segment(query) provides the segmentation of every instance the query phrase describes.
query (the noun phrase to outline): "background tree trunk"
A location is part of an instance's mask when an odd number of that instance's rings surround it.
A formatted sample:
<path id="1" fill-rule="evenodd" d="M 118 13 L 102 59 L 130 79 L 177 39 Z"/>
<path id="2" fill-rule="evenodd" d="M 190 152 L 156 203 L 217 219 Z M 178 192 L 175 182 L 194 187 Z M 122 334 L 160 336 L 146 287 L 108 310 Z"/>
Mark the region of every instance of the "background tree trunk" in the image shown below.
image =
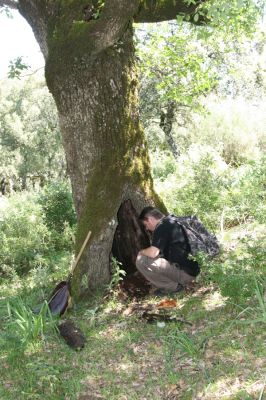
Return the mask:
<path id="1" fill-rule="evenodd" d="M 93 234 L 81 262 L 76 269 L 72 282 L 73 294 L 78 296 L 86 290 L 95 288 L 107 283 L 110 279 L 109 261 L 115 232 L 118 224 L 117 213 L 123 203 L 129 199 L 137 213 L 147 204 L 156 204 L 163 207 L 158 197 L 154 192 L 146 143 L 139 121 L 138 99 L 136 69 L 135 65 L 132 27 L 129 25 L 123 36 L 117 44 L 101 52 L 93 59 L 84 55 L 81 59 L 70 62 L 62 57 L 58 59 L 52 55 L 46 65 L 46 75 L 48 86 L 55 99 L 59 113 L 59 118 L 70 178 L 72 183 L 73 195 L 78 217 L 77 252 L 90 229 Z M 120 234 L 120 240 L 130 248 L 134 240 Z M 135 247 L 132 254 L 136 254 Z"/>
<path id="2" fill-rule="evenodd" d="M 163 131 L 164 131 L 166 140 L 173 155 L 176 160 L 180 154 L 180 152 L 177 147 L 172 133 L 174 121 L 175 120 L 176 102 L 174 101 L 168 100 L 166 106 L 166 110 L 161 110 L 160 121 L 160 126 Z"/>

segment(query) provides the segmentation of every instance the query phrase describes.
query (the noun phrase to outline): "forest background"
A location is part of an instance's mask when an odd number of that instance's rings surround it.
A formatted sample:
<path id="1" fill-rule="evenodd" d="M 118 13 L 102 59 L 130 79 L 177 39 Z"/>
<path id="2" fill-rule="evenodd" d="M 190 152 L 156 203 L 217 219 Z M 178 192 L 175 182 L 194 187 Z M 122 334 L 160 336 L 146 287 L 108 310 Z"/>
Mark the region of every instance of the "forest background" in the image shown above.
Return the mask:
<path id="1" fill-rule="evenodd" d="M 170 212 L 180 215 L 196 214 L 211 232 L 215 232 L 224 248 L 220 257 L 211 261 L 199 256 L 203 268 L 199 284 L 209 290 L 207 299 L 200 297 L 200 310 L 191 296 L 180 300 L 180 308 L 193 324 L 194 330 L 183 331 L 174 324 L 164 327 L 142 327 L 138 334 L 134 330 L 135 320 L 124 322 L 114 286 L 120 279 L 122 266 L 113 261 L 114 273 L 109 288 L 111 295 L 99 308 L 99 297 L 93 297 L 90 304 L 82 304 L 72 311 L 74 319 L 81 320 L 90 340 L 100 346 L 100 332 L 113 328 L 109 345 L 114 347 L 114 340 L 120 341 L 120 349 L 129 346 L 128 356 L 133 363 L 141 345 L 145 360 L 162 377 L 154 395 L 154 379 L 144 373 L 141 379 L 132 366 L 132 373 L 123 369 L 123 356 L 117 350 L 111 363 L 117 358 L 125 376 L 118 389 L 116 379 L 98 359 L 98 370 L 86 371 L 87 383 L 80 370 L 66 382 L 69 371 L 50 357 L 51 343 L 54 338 L 53 322 L 39 325 L 29 307 L 46 299 L 55 282 L 65 277 L 71 261 L 74 247 L 76 220 L 54 103 L 41 74 L 27 75 L 25 62 L 19 58 L 10 65 L 10 79 L 1 80 L 0 129 L 1 166 L 0 228 L 1 330 L 1 347 L 5 378 L 0 398 L 11 399 L 19 390 L 25 398 L 39 398 L 44 390 L 49 399 L 80 398 L 90 382 L 96 398 L 127 398 L 125 386 L 131 381 L 138 383 L 130 387 L 129 399 L 186 398 L 262 399 L 265 383 L 262 361 L 265 353 L 265 334 L 262 329 L 266 322 L 265 287 L 265 232 L 266 62 L 265 29 L 262 24 L 248 32 L 202 29 L 178 20 L 151 26 L 145 25 L 136 27 L 136 42 L 140 73 L 141 117 L 149 147 L 155 186 Z M 148 331 L 155 341 L 160 359 L 153 356 L 143 338 Z M 26 379 L 22 380 L 12 367 L 20 356 L 26 372 Z M 95 360 L 96 354 L 92 351 L 74 361 L 83 368 L 89 358 Z M 210 310 L 219 312 L 208 318 L 204 330 L 200 322 Z M 62 342 L 56 342 L 55 351 L 62 355 L 65 351 Z M 182 354 L 186 361 L 179 370 L 175 364 Z M 71 368 L 72 353 L 66 353 L 67 365 Z M 250 346 L 255 335 L 258 340 L 251 351 Z M 192 372 L 194 381 L 189 385 L 189 377 Z M 127 332 L 120 337 L 122 325 Z M 219 380 L 218 368 L 225 379 Z M 156 370 L 158 362 L 164 367 Z M 245 324 L 238 326 L 240 318 Z"/>

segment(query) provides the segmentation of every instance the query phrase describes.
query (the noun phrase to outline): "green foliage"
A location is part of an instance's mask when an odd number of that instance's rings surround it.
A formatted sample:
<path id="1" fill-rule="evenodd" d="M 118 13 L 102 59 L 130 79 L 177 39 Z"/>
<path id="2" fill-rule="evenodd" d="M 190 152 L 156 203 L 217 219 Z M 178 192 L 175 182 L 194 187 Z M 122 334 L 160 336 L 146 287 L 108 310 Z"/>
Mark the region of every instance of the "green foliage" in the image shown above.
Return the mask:
<path id="1" fill-rule="evenodd" d="M 154 177 L 161 180 L 165 180 L 169 175 L 174 173 L 176 169 L 176 167 L 173 156 L 168 152 L 161 152 L 160 150 L 154 151 L 156 152 L 151 153 L 151 158 L 153 166 L 153 169 L 152 169 Z"/>
<path id="2" fill-rule="evenodd" d="M 21 75 L 21 73 L 29 68 L 29 65 L 25 64 L 23 61 L 22 57 L 18 57 L 14 60 L 10 61 L 9 66 L 8 78 L 15 78 L 20 79 Z"/>
<path id="3" fill-rule="evenodd" d="M 229 302 L 240 305 L 241 304 L 246 304 L 247 300 L 253 297 L 255 290 L 254 281 L 261 281 L 265 276 L 265 239 L 261 238 L 256 239 L 255 235 L 246 233 L 245 236 L 236 247 L 236 248 L 228 253 L 225 253 L 222 257 L 212 261 L 212 262 L 205 260 L 203 264 L 203 274 L 206 274 L 205 278 L 215 282 L 219 286 L 222 296 L 227 297 Z"/>
<path id="4" fill-rule="evenodd" d="M 112 257 L 111 262 L 111 281 L 108 287 L 111 289 L 115 287 L 119 282 L 123 280 L 123 278 L 126 274 L 125 270 L 123 269 L 122 268 L 122 264 L 114 257 Z"/>
<path id="5" fill-rule="evenodd" d="M 165 182 L 158 182 L 158 189 L 166 203 L 167 207 L 177 215 L 190 215 L 195 214 L 202 219 L 207 226 L 214 229 L 219 225 L 220 217 L 224 204 L 224 192 L 229 182 L 224 171 L 225 165 L 221 158 L 211 149 L 207 147 L 192 146 L 187 154 L 183 154 L 179 159 L 176 165 L 176 170 L 173 175 L 169 175 Z"/>
<path id="6" fill-rule="evenodd" d="M 8 328 L 17 338 L 19 342 L 23 345 L 29 344 L 31 342 L 44 339 L 46 332 L 57 331 L 57 325 L 56 327 L 57 320 L 53 317 L 51 313 L 47 302 L 44 302 L 39 312 L 36 314 L 23 302 L 21 298 L 17 298 L 17 299 L 7 302 L 7 308 L 9 320 L 9 324 Z"/>
<path id="7" fill-rule="evenodd" d="M 158 167 L 154 169 L 155 182 L 158 190 L 169 210 L 177 215 L 188 215 L 195 214 L 213 231 L 230 227 L 244 221 L 248 218 L 253 218 L 264 224 L 266 216 L 265 202 L 265 178 L 266 168 L 265 159 L 263 158 L 249 164 L 242 166 L 237 169 L 226 164 L 217 152 L 209 146 L 195 145 L 189 148 L 188 152 L 181 155 L 175 164 L 172 160 L 172 169 L 175 169 L 174 173 L 166 174 L 171 169 L 167 166 L 163 171 L 158 174 Z M 160 163 L 160 169 L 164 165 Z"/>
<path id="8" fill-rule="evenodd" d="M 159 24 L 160 30 L 156 25 L 151 27 L 146 27 L 146 34 L 143 38 L 143 32 L 139 36 L 141 41 L 138 48 L 138 53 L 141 63 L 140 65 L 142 74 L 141 79 L 141 105 L 142 113 L 150 114 L 153 110 L 152 116 L 158 108 L 163 107 L 165 101 L 170 100 L 174 100 L 178 105 L 195 106 L 199 105 L 198 101 L 199 95 L 209 92 L 216 83 L 216 70 L 212 68 L 207 55 L 208 50 L 203 47 L 199 41 L 196 41 L 196 31 L 192 27 L 190 28 L 184 24 L 175 24 L 171 22 Z"/>
<path id="9" fill-rule="evenodd" d="M 256 28 L 257 23 L 261 18 L 265 11 L 265 0 L 233 0 L 229 2 L 227 0 L 223 0 L 218 3 L 215 1 L 210 1 L 202 3 L 198 9 L 198 14 L 208 15 L 207 16 L 209 24 L 218 30 L 223 31 L 228 35 L 232 35 L 232 37 L 243 33 L 248 34 L 252 34 Z"/>
<path id="10" fill-rule="evenodd" d="M 247 321 L 253 323 L 255 322 L 258 323 L 262 322 L 262 323 L 266 324 L 266 302 L 265 293 L 264 293 L 266 285 L 265 276 L 264 277 L 259 284 L 255 279 L 255 293 L 257 301 L 257 305 L 256 310 L 258 312 L 259 316 L 259 318 L 255 320 Z"/>
<path id="11" fill-rule="evenodd" d="M 253 97 L 245 100 L 242 96 L 222 98 L 212 96 L 207 99 L 207 103 L 208 112 L 201 116 L 193 114 L 191 117 L 191 121 L 185 129 L 176 130 L 175 135 L 176 140 L 179 144 L 182 153 L 190 147 L 192 143 L 207 144 L 216 150 L 226 163 L 237 167 L 250 161 L 256 160 L 264 155 L 265 149 L 266 136 L 265 131 L 266 117 L 265 100 L 258 98 L 262 95 L 254 89 L 250 83 L 246 88 L 246 95 Z M 249 88 L 253 93 L 249 93 Z"/>
<path id="12" fill-rule="evenodd" d="M 254 305 L 246 307 L 241 311 L 237 317 L 237 319 L 242 318 L 246 316 L 251 319 L 246 319 L 242 322 L 246 324 L 262 323 L 266 324 L 266 299 L 264 295 L 266 284 L 265 278 L 263 278 L 259 283 L 255 278 L 254 280 L 255 286 L 255 290 L 254 290 L 256 298 L 256 302 Z"/>
<path id="13" fill-rule="evenodd" d="M 246 214 L 251 216 L 261 223 L 266 223 L 266 188 L 265 184 L 266 180 L 266 157 L 263 158 L 246 166 L 242 175 L 239 180 L 239 191 L 241 194 L 241 201 L 239 202 L 242 209 L 242 213 L 246 212 Z"/>
<path id="14" fill-rule="evenodd" d="M 11 277 L 17 274 L 21 275 L 31 270 L 35 271 L 36 275 L 41 276 L 45 268 L 50 268 L 52 261 L 51 257 L 54 253 L 64 250 L 69 251 L 73 249 L 73 239 L 75 227 L 75 215 L 70 193 L 67 185 L 61 184 L 60 189 L 55 190 L 48 193 L 45 188 L 41 194 L 26 192 L 15 194 L 8 198 L 4 197 L 0 198 L 0 244 L 1 248 L 0 259 L 0 269 L 1 277 Z M 46 214 L 41 205 L 40 197 L 47 200 L 47 206 L 46 210 L 47 214 L 48 222 L 46 222 Z M 54 223 L 50 222 L 53 215 L 55 219 Z M 60 195 L 58 199 L 56 192 Z"/>
<path id="15" fill-rule="evenodd" d="M 44 223 L 48 228 L 51 235 L 51 242 L 56 250 L 65 249 L 72 249 L 75 241 L 74 238 L 74 234 L 76 226 L 76 214 L 74 208 L 72 196 L 69 184 L 67 182 L 54 182 L 46 185 L 39 195 L 37 200 L 41 207 L 44 214 Z"/>
<path id="16" fill-rule="evenodd" d="M 38 201 L 41 206 L 45 216 L 45 223 L 50 230 L 54 230 L 59 233 L 61 233 L 64 231 L 67 224 L 71 227 L 76 223 L 76 216 L 73 203 L 72 195 L 70 189 L 69 184 L 64 182 L 52 182 L 54 183 L 47 184 L 44 188 L 39 194 Z"/>
<path id="17" fill-rule="evenodd" d="M 0 176 L 9 177 L 13 176 L 24 180 L 26 187 L 27 185 L 26 179 L 32 176 L 42 176 L 48 179 L 65 176 L 65 161 L 60 136 L 56 109 L 54 102 L 45 85 L 43 80 L 38 79 L 31 77 L 26 80 L 16 83 L 5 81 L 1 82 L 0 89 L 1 96 L 0 115 L 0 143 L 1 159 Z"/>
<path id="18" fill-rule="evenodd" d="M 185 151 L 195 141 L 203 144 L 207 143 L 213 145 L 220 153 L 226 162 L 238 165 L 248 160 L 256 158 L 265 148 L 265 102 L 264 98 L 266 85 L 265 70 L 265 30 L 258 28 L 250 40 L 240 32 L 233 34 L 208 27 L 193 27 L 183 23 L 174 24 L 172 21 L 151 27 L 142 26 L 137 35 L 141 73 L 141 89 L 140 93 L 141 117 L 146 130 L 149 144 L 159 140 L 159 145 L 162 150 L 165 145 L 161 145 L 161 141 L 158 133 L 161 113 L 167 108 L 168 101 L 174 102 L 176 111 L 172 121 L 173 126 L 171 134 L 177 145 L 179 152 Z M 208 93 L 218 97 L 216 104 Z M 222 96 L 230 96 L 229 99 Z"/>
<path id="19" fill-rule="evenodd" d="M 174 330 L 171 330 L 165 338 L 164 342 L 165 346 L 165 353 L 166 361 L 168 368 L 172 366 L 173 359 L 177 350 L 189 357 L 193 359 L 198 359 L 200 355 L 200 351 L 198 347 L 194 342 L 192 338 L 191 338 L 184 332 L 178 329 Z"/>
<path id="20" fill-rule="evenodd" d="M 36 196 L 30 193 L 24 194 L 15 194 L 11 199 L 8 200 L 7 204 L 3 203 L 3 205 L 0 209 L 0 241 L 1 251 L 0 256 L 1 274 L 5 276 L 16 272 L 20 274 L 26 272 L 42 263 L 41 256 L 47 254 L 49 249 L 50 237 L 49 229 L 45 226 L 41 208 L 36 202 Z"/>

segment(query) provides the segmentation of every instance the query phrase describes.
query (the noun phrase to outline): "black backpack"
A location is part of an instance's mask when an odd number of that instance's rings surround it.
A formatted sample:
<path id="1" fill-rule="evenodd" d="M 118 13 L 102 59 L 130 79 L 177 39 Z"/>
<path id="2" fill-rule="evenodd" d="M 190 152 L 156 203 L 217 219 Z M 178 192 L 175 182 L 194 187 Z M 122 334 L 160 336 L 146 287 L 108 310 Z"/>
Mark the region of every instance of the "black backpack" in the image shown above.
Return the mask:
<path id="1" fill-rule="evenodd" d="M 206 252 L 209 256 L 213 257 L 219 254 L 220 248 L 218 241 L 215 235 L 210 233 L 203 225 L 199 219 L 195 216 L 187 216 L 179 217 L 172 215 L 170 217 L 181 226 L 190 246 L 190 251 L 191 255 L 195 256 L 199 252 Z"/>

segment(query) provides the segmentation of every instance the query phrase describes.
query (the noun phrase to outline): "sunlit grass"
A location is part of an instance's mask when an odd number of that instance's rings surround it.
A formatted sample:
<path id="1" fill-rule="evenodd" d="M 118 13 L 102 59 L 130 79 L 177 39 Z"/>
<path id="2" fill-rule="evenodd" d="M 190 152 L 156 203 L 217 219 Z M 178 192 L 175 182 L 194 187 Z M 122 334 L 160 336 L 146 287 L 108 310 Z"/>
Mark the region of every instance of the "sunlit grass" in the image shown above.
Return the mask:
<path id="1" fill-rule="evenodd" d="M 27 288 L 27 283 L 34 277 L 18 278 L 1 286 L 0 313 L 0 352 L 1 372 L 3 384 L 0 390 L 0 400 L 13 400 L 17 398 L 22 400 L 47 398 L 53 400 L 83 400 L 82 396 L 92 396 L 108 400 L 154 400 L 171 399 L 191 400 L 195 399 L 210 400 L 216 399 L 235 400 L 262 400 L 265 387 L 266 334 L 260 323 L 253 323 L 264 315 L 264 303 L 262 299 L 261 285 L 253 285 L 253 296 L 241 307 L 222 296 L 218 286 L 208 282 L 200 276 L 198 289 L 194 292 L 189 292 L 177 297 L 177 305 L 173 312 L 179 318 L 186 320 L 189 324 L 166 323 L 162 328 L 155 323 L 148 323 L 138 315 L 124 315 L 123 311 L 128 307 L 129 303 L 118 299 L 114 290 L 108 297 L 105 293 L 99 293 L 86 302 L 75 305 L 64 318 L 72 318 L 81 329 L 87 340 L 85 347 L 81 352 L 76 352 L 67 346 L 61 337 L 52 332 L 48 332 L 29 342 L 22 349 L 19 342 L 11 345 L 12 337 L 6 340 L 8 317 L 6 299 L 15 299 L 20 296 L 26 307 L 34 306 L 48 295 L 53 284 L 60 276 L 64 276 L 64 270 L 68 268 L 68 261 L 66 257 L 61 271 L 56 269 L 49 279 L 49 287 L 41 289 L 36 286 L 32 289 Z M 160 301 L 153 297 L 142 300 L 142 304 L 155 304 Z"/>

